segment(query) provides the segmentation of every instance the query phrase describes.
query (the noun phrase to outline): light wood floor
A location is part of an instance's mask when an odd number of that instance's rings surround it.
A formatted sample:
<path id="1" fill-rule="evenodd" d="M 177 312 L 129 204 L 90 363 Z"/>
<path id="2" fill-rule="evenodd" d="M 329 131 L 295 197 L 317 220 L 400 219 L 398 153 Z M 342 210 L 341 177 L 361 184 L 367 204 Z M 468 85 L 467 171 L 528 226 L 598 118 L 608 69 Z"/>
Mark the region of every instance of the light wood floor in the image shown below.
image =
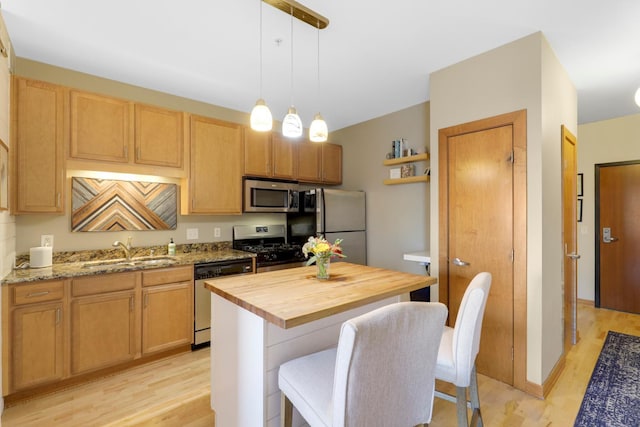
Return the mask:
<path id="1" fill-rule="evenodd" d="M 213 426 L 213 414 L 209 407 L 209 351 L 205 349 L 196 352 L 179 355 L 51 395 L 38 398 L 6 409 L 2 417 L 2 426 L 63 426 L 68 427 L 83 426 Z M 590 304 L 580 303 L 578 312 L 580 341 L 567 356 L 566 366 L 557 383 L 545 401 L 535 398 L 504 384 L 479 375 L 480 398 L 485 426 L 572 426 L 580 406 L 584 392 L 608 330 L 612 330 L 640 336 L 640 316 L 631 314 L 593 308 Z M 456 423 L 455 404 L 436 399 L 434 405 L 434 415 L 430 427 L 455 427 Z"/>

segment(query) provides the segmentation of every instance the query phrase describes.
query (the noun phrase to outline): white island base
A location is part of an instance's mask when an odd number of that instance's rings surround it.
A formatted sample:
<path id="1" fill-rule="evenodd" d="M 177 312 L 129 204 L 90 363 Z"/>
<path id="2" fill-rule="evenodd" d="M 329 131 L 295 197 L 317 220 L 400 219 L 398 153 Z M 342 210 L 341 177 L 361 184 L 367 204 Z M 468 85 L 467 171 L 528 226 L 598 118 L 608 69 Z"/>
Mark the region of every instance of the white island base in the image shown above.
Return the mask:
<path id="1" fill-rule="evenodd" d="M 392 297 L 295 327 L 288 329 L 283 329 L 217 295 L 212 292 L 211 367 L 211 406 L 215 413 L 215 427 L 280 427 L 280 395 L 277 379 L 279 367 L 283 362 L 337 345 L 341 325 L 344 321 L 379 307 L 400 301 L 398 296 Z M 294 409 L 293 426 L 304 425 L 304 421 Z"/>

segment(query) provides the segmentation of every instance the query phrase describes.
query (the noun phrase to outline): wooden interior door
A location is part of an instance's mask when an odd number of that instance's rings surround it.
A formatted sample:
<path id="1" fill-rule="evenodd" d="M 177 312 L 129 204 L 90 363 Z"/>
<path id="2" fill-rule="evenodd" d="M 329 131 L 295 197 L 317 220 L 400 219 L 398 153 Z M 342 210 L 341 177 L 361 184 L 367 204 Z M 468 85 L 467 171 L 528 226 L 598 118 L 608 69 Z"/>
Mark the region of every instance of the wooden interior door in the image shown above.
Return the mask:
<path id="1" fill-rule="evenodd" d="M 564 256 L 563 262 L 564 278 L 564 350 L 565 354 L 569 351 L 572 345 L 576 344 L 578 339 L 577 322 L 577 261 L 579 257 L 577 250 L 577 139 L 563 125 L 561 129 L 562 149 L 562 163 L 563 167 L 562 178 L 563 210 L 563 230 Z"/>
<path id="2" fill-rule="evenodd" d="M 439 299 L 449 307 L 449 325 L 454 326 L 461 300 L 470 281 L 478 272 L 487 271 L 492 274 L 492 284 L 483 321 L 479 353 L 476 362 L 478 372 L 524 390 L 526 386 L 526 111 L 520 111 L 439 130 L 439 257 Z"/>
<path id="3" fill-rule="evenodd" d="M 637 261 L 637 255 L 640 251 L 640 222 L 637 217 L 640 210 L 640 161 L 596 165 L 596 224 L 598 241 L 596 247 L 596 306 L 621 311 L 640 313 L 640 265 Z"/>
<path id="4" fill-rule="evenodd" d="M 512 186 L 512 130 L 509 125 L 453 137 L 449 141 L 449 224 L 449 280 L 450 302 L 449 306 L 450 324 L 456 319 L 460 303 L 470 281 L 478 272 L 489 271 L 492 275 L 492 286 L 484 317 L 481 342 L 482 350 L 475 362 L 479 371 L 511 385 L 513 375 L 512 358 L 513 336 L 513 284 L 511 255 L 513 247 Z"/>

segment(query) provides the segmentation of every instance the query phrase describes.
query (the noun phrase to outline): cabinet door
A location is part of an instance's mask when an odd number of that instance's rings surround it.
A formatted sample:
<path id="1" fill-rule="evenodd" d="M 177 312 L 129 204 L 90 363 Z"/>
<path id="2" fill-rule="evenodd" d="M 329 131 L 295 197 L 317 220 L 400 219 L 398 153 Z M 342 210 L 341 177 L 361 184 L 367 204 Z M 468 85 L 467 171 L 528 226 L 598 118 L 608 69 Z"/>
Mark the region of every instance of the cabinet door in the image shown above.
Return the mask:
<path id="1" fill-rule="evenodd" d="M 149 287 L 143 290 L 142 346 L 143 355 L 170 349 L 191 343 L 193 335 L 193 281 Z"/>
<path id="2" fill-rule="evenodd" d="M 191 150 L 190 160 L 191 164 L 189 175 L 187 198 L 182 201 L 182 213 L 203 214 L 242 214 L 242 178 L 243 148 L 242 129 L 240 125 L 198 116 L 192 116 L 190 128 Z"/>
<path id="3" fill-rule="evenodd" d="M 65 134 L 64 91 L 62 87 L 46 83 L 16 77 L 14 102 L 15 124 L 14 135 L 15 147 L 13 151 L 15 170 L 15 178 L 13 196 L 15 201 L 11 205 L 13 213 L 64 213 L 64 148 Z"/>
<path id="4" fill-rule="evenodd" d="M 342 184 L 342 145 L 324 143 L 322 146 L 322 179 L 323 183 L 334 184 Z"/>
<path id="5" fill-rule="evenodd" d="M 267 177 L 271 177 L 272 153 L 271 142 L 272 136 L 271 132 L 258 132 L 250 129 L 245 129 L 245 136 L 244 159 L 244 175 L 252 176 Z"/>
<path id="6" fill-rule="evenodd" d="M 297 178 L 301 181 L 317 183 L 321 182 L 321 176 L 320 172 L 321 162 L 321 144 L 308 142 L 303 142 L 298 145 L 297 150 L 298 151 L 297 160 L 298 165 Z"/>
<path id="7" fill-rule="evenodd" d="M 129 158 L 129 150 L 133 134 L 133 108 L 131 102 L 95 94 L 72 90 L 70 94 L 71 116 L 71 140 L 70 157 L 77 159 L 99 160 L 117 162 L 127 162 Z"/>
<path id="8" fill-rule="evenodd" d="M 62 324 L 63 306 L 62 302 L 31 305 L 17 308 L 12 312 L 11 343 L 11 367 L 10 371 L 11 379 L 11 392 L 42 384 L 59 380 L 63 377 L 63 329 Z"/>
<path id="9" fill-rule="evenodd" d="M 136 351 L 135 340 L 135 293 L 131 291 L 125 291 L 92 296 L 73 299 L 71 303 L 71 374 L 77 374 L 111 366 L 134 359 Z"/>
<path id="10" fill-rule="evenodd" d="M 184 113 L 145 105 L 136 104 L 135 109 L 135 163 L 179 168 L 183 168 L 184 138 Z"/>
<path id="11" fill-rule="evenodd" d="M 272 167 L 273 177 L 287 179 L 293 179 L 295 176 L 295 162 L 294 162 L 296 151 L 296 144 L 291 140 L 274 133 L 272 140 Z"/>

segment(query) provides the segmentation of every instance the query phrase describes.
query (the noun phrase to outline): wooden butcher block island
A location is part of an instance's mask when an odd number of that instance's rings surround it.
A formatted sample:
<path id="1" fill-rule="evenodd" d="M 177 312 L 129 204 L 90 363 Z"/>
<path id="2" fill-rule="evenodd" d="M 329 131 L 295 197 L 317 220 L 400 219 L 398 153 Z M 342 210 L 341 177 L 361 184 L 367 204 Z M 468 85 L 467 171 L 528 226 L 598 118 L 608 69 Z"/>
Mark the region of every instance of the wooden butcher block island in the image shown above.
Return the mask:
<path id="1" fill-rule="evenodd" d="M 399 301 L 399 296 L 436 283 L 436 278 L 338 261 L 330 265 L 330 280 L 317 280 L 315 266 L 304 267 L 208 280 L 205 285 L 212 293 L 211 388 L 211 403 L 216 415 L 216 425 L 245 427 L 266 426 L 279 426 L 280 396 L 277 381 L 277 370 L 282 362 L 336 345 L 341 325 L 344 321 L 382 306 Z M 294 426 L 300 423 L 299 416 L 294 414 Z"/>

